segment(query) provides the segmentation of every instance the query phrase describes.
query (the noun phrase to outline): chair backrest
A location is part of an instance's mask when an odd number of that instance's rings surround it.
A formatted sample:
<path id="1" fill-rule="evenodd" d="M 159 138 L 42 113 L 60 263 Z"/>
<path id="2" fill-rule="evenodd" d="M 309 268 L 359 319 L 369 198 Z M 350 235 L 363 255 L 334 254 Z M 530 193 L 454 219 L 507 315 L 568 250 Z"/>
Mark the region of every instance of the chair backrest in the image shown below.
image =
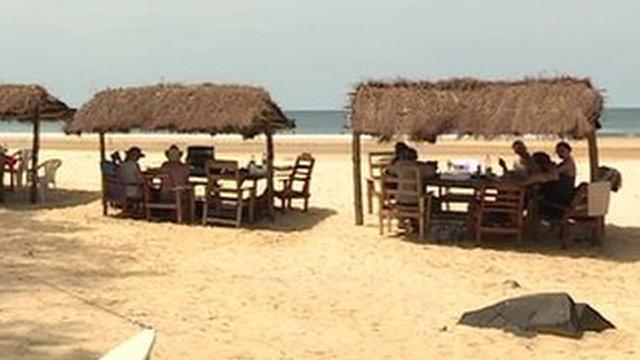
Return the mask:
<path id="1" fill-rule="evenodd" d="M 479 192 L 481 207 L 489 211 L 512 212 L 516 213 L 517 212 L 522 213 L 524 210 L 525 187 L 522 185 L 510 183 L 503 183 L 497 182 L 483 186 Z"/>
<path id="2" fill-rule="evenodd" d="M 174 185 L 170 174 L 162 172 L 157 171 L 152 173 L 146 174 L 144 176 L 146 180 L 144 186 L 149 189 L 160 190 L 164 191 L 173 189 Z"/>
<path id="3" fill-rule="evenodd" d="M 587 184 L 587 215 L 591 217 L 595 217 L 604 216 L 608 213 L 610 199 L 611 187 L 611 183 L 607 181 L 603 181 L 599 182 L 595 182 Z"/>
<path id="4" fill-rule="evenodd" d="M 400 164 L 390 165 L 384 168 L 381 172 L 381 183 L 382 181 L 381 191 L 384 205 L 388 206 L 396 204 L 417 204 L 419 199 L 423 197 L 425 189 L 424 189 L 421 169 L 417 163 L 413 164 Z"/>
<path id="5" fill-rule="evenodd" d="M 380 179 L 382 176 L 383 169 L 392 163 L 395 153 L 390 151 L 384 152 L 370 152 L 368 155 L 369 173 L 370 179 Z"/>
<path id="6" fill-rule="evenodd" d="M 204 175 L 206 164 L 207 161 L 215 159 L 215 148 L 212 146 L 189 146 L 187 149 L 186 163 L 192 168 L 192 173 L 195 175 Z"/>
<path id="7" fill-rule="evenodd" d="M 53 159 L 43 162 L 38 166 L 43 169 L 44 173 L 41 179 L 48 183 L 55 183 L 55 179 L 57 171 L 62 165 L 62 161 L 58 159 Z"/>
<path id="8" fill-rule="evenodd" d="M 205 164 L 205 174 L 207 178 L 207 194 L 209 194 L 213 191 L 220 191 L 228 188 L 233 189 L 237 189 L 241 188 L 243 180 L 240 172 L 240 168 L 237 161 L 231 160 L 208 160 Z"/>
<path id="9" fill-rule="evenodd" d="M 301 191 L 302 192 L 307 193 L 309 189 L 311 178 L 312 173 L 315 162 L 315 160 L 310 153 L 302 153 L 297 157 L 293 168 L 289 176 L 288 186 L 293 190 Z"/>

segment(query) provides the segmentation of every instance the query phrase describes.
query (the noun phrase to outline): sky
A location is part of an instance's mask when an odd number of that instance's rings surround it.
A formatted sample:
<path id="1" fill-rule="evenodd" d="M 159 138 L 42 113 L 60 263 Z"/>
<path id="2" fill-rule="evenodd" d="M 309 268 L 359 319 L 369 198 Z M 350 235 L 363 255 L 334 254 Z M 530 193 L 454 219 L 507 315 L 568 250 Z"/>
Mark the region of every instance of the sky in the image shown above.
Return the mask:
<path id="1" fill-rule="evenodd" d="M 346 105 L 348 93 L 358 82 L 369 79 L 419 78 L 432 80 L 468 76 L 490 79 L 516 79 L 527 76 L 573 75 L 590 77 L 596 86 L 605 90 L 606 106 L 640 106 L 640 0 L 331 0 L 108 0 L 0 0 L 0 83 L 42 83 L 55 95 L 72 105 L 79 106 L 96 92 L 105 88 L 166 82 L 204 82 L 253 84 L 265 87 L 284 109 L 340 109 Z"/>

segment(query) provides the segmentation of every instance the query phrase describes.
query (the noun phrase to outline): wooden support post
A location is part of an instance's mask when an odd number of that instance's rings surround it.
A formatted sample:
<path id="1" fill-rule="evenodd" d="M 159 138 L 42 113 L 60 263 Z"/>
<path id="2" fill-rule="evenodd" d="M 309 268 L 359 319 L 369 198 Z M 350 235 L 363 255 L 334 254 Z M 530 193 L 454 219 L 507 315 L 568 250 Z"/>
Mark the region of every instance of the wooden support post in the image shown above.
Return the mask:
<path id="1" fill-rule="evenodd" d="M 599 166 L 599 162 L 597 144 L 596 135 L 594 131 L 587 136 L 589 156 L 590 170 L 590 181 L 592 182 L 596 181 L 597 177 L 597 171 Z"/>
<path id="2" fill-rule="evenodd" d="M 33 138 L 32 153 L 31 176 L 30 201 L 33 205 L 38 202 L 38 177 L 37 170 L 39 158 L 40 140 L 40 124 L 41 124 L 39 107 L 37 107 L 33 120 Z"/>
<path id="3" fill-rule="evenodd" d="M 100 163 L 101 183 L 102 203 L 103 211 L 103 215 L 107 215 L 107 205 L 105 196 L 106 188 L 105 179 L 102 168 L 103 164 L 106 159 L 105 135 L 105 134 L 101 132 L 99 134 L 100 156 Z"/>
<path id="4" fill-rule="evenodd" d="M 354 130 L 352 140 L 352 151 L 353 173 L 354 198 L 355 216 L 355 225 L 363 225 L 363 216 L 362 193 L 362 186 L 361 163 L 361 153 L 360 134 Z"/>
<path id="5" fill-rule="evenodd" d="M 5 151 L 6 151 L 0 144 L 0 203 L 4 202 L 5 197 L 4 176 L 4 171 Z M 10 176 L 12 175 L 10 172 Z"/>
<path id="6" fill-rule="evenodd" d="M 589 156 L 590 170 L 590 181 L 594 182 L 598 179 L 599 156 L 598 152 L 596 135 L 594 131 L 587 136 Z M 597 239 L 597 245 L 601 245 L 601 236 L 604 235 L 606 222 L 605 216 L 598 219 L 597 229 L 598 233 Z"/>
<path id="7" fill-rule="evenodd" d="M 274 171 L 273 167 L 274 155 L 274 150 L 273 137 L 272 133 L 269 131 L 265 133 L 266 137 L 267 169 L 267 189 L 268 211 L 269 217 L 273 222 L 274 218 Z"/>

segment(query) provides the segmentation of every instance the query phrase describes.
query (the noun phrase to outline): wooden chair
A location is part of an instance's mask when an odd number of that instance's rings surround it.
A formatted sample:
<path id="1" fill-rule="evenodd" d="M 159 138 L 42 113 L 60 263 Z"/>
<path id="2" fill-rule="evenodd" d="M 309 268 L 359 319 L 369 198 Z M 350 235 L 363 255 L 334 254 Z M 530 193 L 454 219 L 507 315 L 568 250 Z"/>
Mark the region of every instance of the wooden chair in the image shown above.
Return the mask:
<path id="1" fill-rule="evenodd" d="M 567 248 L 571 239 L 571 229 L 578 227 L 587 227 L 590 231 L 590 242 L 594 245 L 601 245 L 604 228 L 604 218 L 608 212 L 611 188 L 611 183 L 606 181 L 589 183 L 582 183 L 576 188 L 574 197 L 570 206 L 564 206 L 548 202 L 543 205 L 553 207 L 562 211 L 561 226 L 560 237 L 564 248 Z"/>
<path id="2" fill-rule="evenodd" d="M 388 152 L 370 152 L 368 155 L 369 177 L 365 179 L 366 183 L 367 209 L 369 214 L 373 214 L 373 199 L 379 197 L 380 189 L 376 189 L 376 184 L 380 184 L 382 174 L 384 167 L 390 165 L 396 153 L 387 151 Z"/>
<path id="3" fill-rule="evenodd" d="M 192 220 L 194 209 L 194 202 L 193 189 L 189 187 L 179 186 L 174 186 L 169 174 L 157 172 L 152 174 L 146 175 L 147 183 L 144 195 L 146 219 L 151 221 L 154 210 L 173 213 L 176 223 L 183 223 L 188 214 Z"/>
<path id="4" fill-rule="evenodd" d="M 254 221 L 254 214 L 256 194 L 256 189 L 252 186 L 246 186 L 237 161 L 219 160 L 208 160 L 205 165 L 205 171 L 207 178 L 207 185 L 205 191 L 202 219 L 202 224 L 212 223 L 240 227 L 242 223 L 245 208 L 247 208 L 248 216 L 250 221 Z"/>
<path id="5" fill-rule="evenodd" d="M 296 159 L 294 166 L 290 170 L 286 178 L 281 180 L 283 189 L 274 191 L 274 197 L 280 200 L 281 204 L 280 209 L 284 211 L 292 209 L 292 201 L 295 199 L 303 199 L 303 206 L 302 211 L 305 212 L 308 210 L 308 203 L 311 195 L 310 190 L 310 185 L 312 173 L 315 162 L 315 160 L 310 153 L 301 153 Z"/>
<path id="6" fill-rule="evenodd" d="M 392 230 L 392 222 L 395 218 L 401 226 L 406 220 L 415 220 L 418 225 L 418 234 L 420 239 L 425 239 L 427 231 L 429 227 L 431 210 L 431 198 L 430 194 L 426 193 L 420 168 L 416 165 L 391 165 L 381 170 L 380 189 L 381 189 L 377 196 L 379 200 L 379 231 L 382 236 L 384 233 L 384 222 L 387 221 L 388 232 Z"/>
<path id="7" fill-rule="evenodd" d="M 498 183 L 483 186 L 478 193 L 478 203 L 474 210 L 476 218 L 475 224 L 476 244 L 480 244 L 483 234 L 498 234 L 515 235 L 518 241 L 521 242 L 524 229 L 524 209 L 526 188 L 518 184 Z"/>

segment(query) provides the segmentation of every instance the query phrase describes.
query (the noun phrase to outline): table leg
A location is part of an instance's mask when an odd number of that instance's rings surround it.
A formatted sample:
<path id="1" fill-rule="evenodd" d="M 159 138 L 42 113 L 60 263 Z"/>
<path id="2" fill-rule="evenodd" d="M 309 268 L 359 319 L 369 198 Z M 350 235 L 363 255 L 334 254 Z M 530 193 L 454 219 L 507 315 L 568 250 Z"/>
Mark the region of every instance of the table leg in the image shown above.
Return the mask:
<path id="1" fill-rule="evenodd" d="M 177 222 L 180 224 L 184 223 L 183 222 L 183 216 L 182 211 L 183 213 L 182 198 L 182 191 L 178 191 L 176 192 L 177 204 Z"/>

